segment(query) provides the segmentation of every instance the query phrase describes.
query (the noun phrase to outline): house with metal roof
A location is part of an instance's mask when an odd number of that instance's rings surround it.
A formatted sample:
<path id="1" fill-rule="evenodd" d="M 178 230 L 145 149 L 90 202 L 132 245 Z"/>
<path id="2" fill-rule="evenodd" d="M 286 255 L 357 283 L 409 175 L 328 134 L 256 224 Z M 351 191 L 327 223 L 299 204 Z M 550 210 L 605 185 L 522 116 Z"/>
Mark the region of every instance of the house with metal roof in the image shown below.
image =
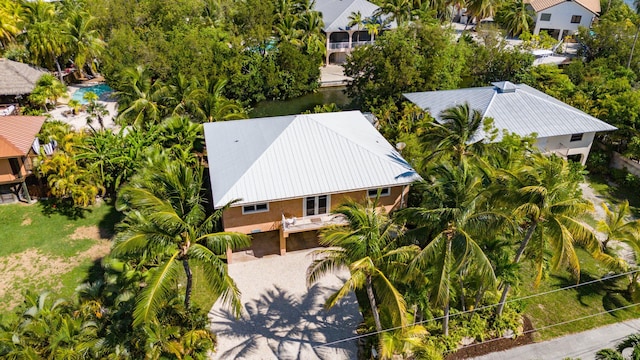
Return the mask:
<path id="1" fill-rule="evenodd" d="M 422 179 L 417 173 L 359 111 L 297 115 L 208 123 L 204 127 L 213 202 L 213 207 L 218 209 L 230 204 L 223 216 L 223 229 L 248 234 L 278 232 L 280 255 L 286 254 L 288 237 L 292 234 L 317 230 L 327 225 L 344 223 L 344 219 L 330 214 L 331 210 L 348 198 L 358 201 L 379 195 L 379 204 L 389 211 L 405 205 L 409 184 Z"/>
<path id="2" fill-rule="evenodd" d="M 498 129 L 524 136 L 535 134 L 537 139 L 536 144 L 541 151 L 557 154 L 585 164 L 596 132 L 613 131 L 617 128 L 525 84 L 514 84 L 507 81 L 492 83 L 492 86 L 452 90 L 411 93 L 403 94 L 406 98 L 433 116 L 436 121 L 442 121 L 440 116 L 443 110 L 468 102 L 470 109 L 479 110 L 483 117 L 494 118 L 494 126 Z M 481 141 L 485 136 L 479 132 L 472 140 Z"/>
<path id="3" fill-rule="evenodd" d="M 36 137 L 46 119 L 44 116 L 0 116 L 0 203 L 13 202 L 17 200 L 17 196 L 21 191 L 25 200 L 29 201 L 31 200 L 27 189 L 26 182 L 27 177 L 32 174 L 33 165 L 32 160 L 37 154 L 39 150 L 39 144 Z"/>
<path id="4" fill-rule="evenodd" d="M 525 4 L 535 12 L 535 25 L 533 34 L 538 34 L 542 31 L 546 31 L 549 35 L 561 41 L 566 36 L 575 34 L 580 26 L 585 27 L 590 27 L 595 18 L 599 15 L 601 8 L 599 0 L 525 0 Z"/>
<path id="5" fill-rule="evenodd" d="M 375 41 L 375 34 L 371 34 L 366 29 L 366 23 L 379 23 L 378 36 L 385 31 L 396 27 L 395 21 L 387 21 L 388 16 L 378 15 L 379 7 L 371 2 L 364 0 L 315 0 L 315 10 L 319 11 L 323 17 L 324 25 L 323 30 L 326 36 L 326 64 L 342 64 L 346 59 L 346 55 L 350 53 L 354 48 L 364 45 L 371 44 Z M 363 21 L 361 24 L 350 25 L 352 15 L 359 13 Z"/>

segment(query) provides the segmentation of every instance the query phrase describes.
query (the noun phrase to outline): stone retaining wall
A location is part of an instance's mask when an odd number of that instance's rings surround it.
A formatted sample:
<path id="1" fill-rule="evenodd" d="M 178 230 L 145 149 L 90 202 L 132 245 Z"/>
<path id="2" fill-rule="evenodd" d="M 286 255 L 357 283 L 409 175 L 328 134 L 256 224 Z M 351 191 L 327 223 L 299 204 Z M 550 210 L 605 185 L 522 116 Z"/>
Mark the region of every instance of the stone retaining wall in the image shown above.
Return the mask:
<path id="1" fill-rule="evenodd" d="M 640 178 L 640 164 L 625 157 L 618 153 L 614 151 L 612 154 L 610 165 L 612 168 L 621 169 L 626 168 L 628 172 Z"/>

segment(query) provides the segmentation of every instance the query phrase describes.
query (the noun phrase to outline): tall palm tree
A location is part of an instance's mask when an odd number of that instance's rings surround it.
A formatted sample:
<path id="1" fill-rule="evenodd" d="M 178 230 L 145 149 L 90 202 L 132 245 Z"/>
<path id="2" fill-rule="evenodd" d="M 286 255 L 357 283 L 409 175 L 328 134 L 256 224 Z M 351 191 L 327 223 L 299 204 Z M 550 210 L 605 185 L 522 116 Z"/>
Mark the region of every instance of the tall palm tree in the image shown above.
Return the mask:
<path id="1" fill-rule="evenodd" d="M 381 15 L 390 15 L 390 19 L 395 20 L 400 27 L 409 20 L 411 16 L 411 11 L 413 7 L 412 1 L 408 0 L 384 0 L 380 5 L 378 12 L 374 15 L 377 17 Z"/>
<path id="2" fill-rule="evenodd" d="M 208 122 L 243 119 L 248 117 L 246 111 L 239 102 L 232 100 L 226 98 L 223 93 L 224 87 L 227 83 L 227 79 L 220 79 L 215 82 L 209 82 L 207 79 L 203 84 L 198 93 L 194 95 L 194 105 L 193 116 L 196 121 L 201 123 Z"/>
<path id="3" fill-rule="evenodd" d="M 156 157 L 150 158 L 147 165 L 119 194 L 119 207 L 128 212 L 112 251 L 113 256 L 142 260 L 152 267 L 147 285 L 137 298 L 134 314 L 134 326 L 153 320 L 162 305 L 173 296 L 172 290 L 182 270 L 186 278 L 184 306 L 189 309 L 193 282 L 192 266 L 197 265 L 203 269 L 204 279 L 212 291 L 212 296 L 231 306 L 236 314 L 241 312 L 240 291 L 228 274 L 226 265 L 220 257 L 229 249 L 249 246 L 250 242 L 248 235 L 231 232 L 215 232 L 224 207 L 207 216 L 205 209 L 205 200 L 202 193 L 203 181 L 203 168 L 199 166 L 187 166 L 179 161 L 171 160 L 163 153 Z"/>
<path id="4" fill-rule="evenodd" d="M 629 221 L 627 220 L 631 213 L 628 200 L 625 200 L 618 206 L 617 211 L 613 211 L 604 203 L 601 204 L 605 212 L 605 219 L 600 220 L 597 225 L 597 230 L 607 235 L 607 237 L 602 243 L 602 249 L 604 252 L 607 248 L 607 244 L 612 240 L 617 241 L 632 241 L 640 236 L 640 220 Z"/>
<path id="5" fill-rule="evenodd" d="M 477 22 L 488 17 L 494 16 L 496 6 L 498 2 L 495 0 L 466 0 L 467 10 L 470 15 L 470 18 L 475 18 Z"/>
<path id="6" fill-rule="evenodd" d="M 506 199 L 516 205 L 513 213 L 521 222 L 521 228 L 524 234 L 512 263 L 517 264 L 526 252 L 536 265 L 537 274 L 535 282 L 536 287 L 542 279 L 544 264 L 550 262 L 551 270 L 567 269 L 579 280 L 580 264 L 574 247 L 577 243 L 583 246 L 594 256 L 613 266 L 616 261 L 600 252 L 600 246 L 597 239 L 591 230 L 577 218 L 592 210 L 593 204 L 583 199 L 576 190 L 578 182 L 570 177 L 570 169 L 567 161 L 554 155 L 546 156 L 538 153 L 531 156 L 532 163 L 528 166 L 523 166 L 517 171 L 503 171 L 500 175 L 509 179 L 511 188 Z M 498 315 L 502 312 L 511 285 L 505 283 L 498 308 Z M 552 255 L 549 260 L 546 255 L 550 249 Z"/>
<path id="7" fill-rule="evenodd" d="M 131 124 L 138 127 L 143 125 L 147 126 L 157 123 L 161 117 L 162 113 L 162 109 L 160 104 L 162 84 L 158 81 L 153 81 L 149 70 L 142 66 L 138 66 L 135 68 L 127 68 L 122 72 L 120 81 L 118 85 L 119 91 L 116 92 L 118 99 L 118 118 L 126 124 Z"/>
<path id="8" fill-rule="evenodd" d="M 323 55 L 326 53 L 325 37 L 322 35 L 322 31 L 324 24 L 321 13 L 317 11 L 310 11 L 303 12 L 297 23 L 297 25 L 302 32 L 301 36 L 301 40 L 309 54 L 313 53 Z"/>
<path id="9" fill-rule="evenodd" d="M 469 104 L 465 103 L 445 110 L 441 114 L 441 122 L 434 121 L 430 124 L 429 129 L 423 132 L 419 139 L 423 146 L 423 152 L 428 155 L 424 158 L 425 166 L 427 162 L 437 159 L 451 159 L 457 164 L 469 157 L 479 158 L 477 155 L 482 155 L 487 145 L 483 143 L 482 131 L 483 119 L 482 114 L 477 110 L 471 110 Z"/>
<path id="10" fill-rule="evenodd" d="M 627 68 L 630 68 L 638 38 L 640 34 L 640 20 L 638 20 L 638 24 L 636 30 L 633 41 L 632 46 L 627 64 Z M 634 0 L 634 9 L 636 13 L 636 14 L 640 15 L 640 0 Z"/>
<path id="11" fill-rule="evenodd" d="M 315 259 L 307 270 L 307 285 L 313 284 L 326 274 L 345 268 L 349 269 L 350 276 L 341 288 L 327 300 L 325 307 L 330 308 L 351 291 L 365 288 L 377 332 L 381 332 L 383 328 L 380 318 L 380 310 L 383 306 L 389 313 L 393 324 L 406 325 L 406 302 L 396 288 L 393 279 L 404 264 L 415 255 L 418 249 L 414 246 L 399 246 L 398 239 L 402 229 L 392 221 L 378 205 L 376 201 L 368 199 L 365 206 L 350 199 L 338 207 L 333 213 L 347 217 L 348 227 L 328 227 L 321 232 L 320 243 L 331 248 L 314 251 Z"/>
<path id="12" fill-rule="evenodd" d="M 43 65 L 50 69 L 55 66 L 58 72 L 60 81 L 63 82 L 62 71 L 59 61 L 59 57 L 66 51 L 68 43 L 68 38 L 65 33 L 54 4 L 42 0 L 23 2 L 24 12 L 25 30 L 23 34 L 26 46 L 32 59 L 35 63 Z"/>
<path id="13" fill-rule="evenodd" d="M 530 32 L 533 25 L 533 18 L 534 14 L 533 10 L 528 7 L 524 0 L 516 0 L 504 3 L 496 15 L 500 18 L 509 34 L 513 36 L 516 36 L 524 32 Z"/>
<path id="14" fill-rule="evenodd" d="M 356 30 L 358 34 L 356 39 L 358 39 L 355 41 L 359 42 L 359 31 L 361 30 L 361 26 L 364 25 L 364 19 L 360 11 L 356 11 L 358 12 L 352 12 L 350 16 L 349 14 L 348 20 L 349 20 L 348 26 L 351 27 L 356 27 Z"/>
<path id="15" fill-rule="evenodd" d="M 20 5 L 17 1 L 9 0 L 0 0 L 0 47 L 3 48 L 13 41 L 20 32 L 21 29 L 20 24 L 21 20 L 19 15 L 22 9 Z"/>
<path id="16" fill-rule="evenodd" d="M 490 262 L 480 245 L 483 239 L 493 236 L 510 223 L 506 215 L 485 207 L 485 188 L 481 177 L 473 173 L 472 168 L 463 162 L 458 165 L 443 164 L 433 170 L 435 179 L 429 186 L 430 192 L 425 196 L 426 202 L 423 207 L 409 208 L 400 211 L 399 216 L 417 227 L 406 234 L 424 244 L 420 253 L 414 258 L 409 267 L 409 273 L 416 274 L 417 280 L 427 279 L 431 302 L 436 306 L 442 306 L 444 311 L 443 326 L 443 333 L 448 336 L 448 327 L 452 287 L 452 283 L 455 277 L 465 273 L 473 273 L 481 279 L 485 289 L 492 287 L 495 282 L 495 275 Z"/>
<path id="17" fill-rule="evenodd" d="M 65 28 L 64 30 L 68 37 L 70 50 L 73 55 L 74 62 L 78 75 L 82 76 L 83 72 L 83 68 L 86 64 L 91 71 L 95 71 L 95 65 L 94 61 L 101 53 L 105 49 L 105 44 L 100 37 L 98 32 L 94 27 L 96 18 L 85 12 L 79 10 L 68 15 L 65 22 Z"/>

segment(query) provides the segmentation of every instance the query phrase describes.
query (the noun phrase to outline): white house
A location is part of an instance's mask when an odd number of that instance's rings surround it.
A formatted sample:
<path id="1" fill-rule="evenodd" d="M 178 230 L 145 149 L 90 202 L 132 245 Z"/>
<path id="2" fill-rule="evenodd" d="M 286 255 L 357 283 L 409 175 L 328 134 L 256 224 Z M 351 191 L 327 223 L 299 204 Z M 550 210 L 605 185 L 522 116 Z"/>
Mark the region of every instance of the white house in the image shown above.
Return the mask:
<path id="1" fill-rule="evenodd" d="M 601 9 L 599 0 L 524 0 L 535 13 L 535 27 L 533 33 L 538 35 L 541 31 L 545 31 L 550 35 L 559 40 L 563 39 L 566 36 L 571 35 L 577 32 L 579 26 L 590 27 L 593 21 L 598 15 Z"/>
<path id="2" fill-rule="evenodd" d="M 524 84 L 514 84 L 505 80 L 504 82 L 494 82 L 492 86 L 453 90 L 437 91 L 404 94 L 405 97 L 432 115 L 438 121 L 443 110 L 468 102 L 471 109 L 479 110 L 483 116 L 493 118 L 495 127 L 500 130 L 504 130 L 524 136 L 536 133 L 537 139 L 536 145 L 541 151 L 556 154 L 585 164 L 596 132 L 617 130 L 616 128 L 573 107 Z M 482 133 L 475 138 L 482 139 Z"/>
<path id="3" fill-rule="evenodd" d="M 326 64 L 340 64 L 344 62 L 347 54 L 351 52 L 356 47 L 372 43 L 375 39 L 375 35 L 369 33 L 365 27 L 364 23 L 376 22 L 380 24 L 378 36 L 388 29 L 397 27 L 395 22 L 387 22 L 385 16 L 377 16 L 377 12 L 380 8 L 376 5 L 366 0 L 315 0 L 315 9 L 322 13 L 324 24 L 323 30 L 326 36 Z M 359 11 L 363 20 L 363 24 L 349 26 L 351 19 L 348 18 Z"/>

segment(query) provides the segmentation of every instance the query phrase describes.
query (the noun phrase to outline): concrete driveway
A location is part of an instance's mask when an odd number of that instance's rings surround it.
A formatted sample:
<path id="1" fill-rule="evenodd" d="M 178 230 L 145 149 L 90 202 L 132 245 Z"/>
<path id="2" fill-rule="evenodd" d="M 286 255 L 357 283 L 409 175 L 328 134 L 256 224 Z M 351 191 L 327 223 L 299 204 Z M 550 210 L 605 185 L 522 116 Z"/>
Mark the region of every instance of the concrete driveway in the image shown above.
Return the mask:
<path id="1" fill-rule="evenodd" d="M 242 293 L 244 312 L 242 318 L 236 320 L 231 313 L 216 302 L 209 315 L 213 331 L 218 335 L 218 349 L 213 359 L 356 359 L 356 341 L 345 342 L 327 347 L 312 348 L 313 346 L 353 336 L 358 325 L 362 320 L 355 295 L 351 294 L 330 310 L 324 310 L 323 305 L 328 296 L 341 286 L 348 273 L 345 271 L 337 276 L 329 275 L 309 289 L 306 286 L 306 270 L 312 260 L 311 249 L 291 252 L 284 256 L 266 257 L 250 261 L 229 264 L 229 272 L 236 282 Z"/>

